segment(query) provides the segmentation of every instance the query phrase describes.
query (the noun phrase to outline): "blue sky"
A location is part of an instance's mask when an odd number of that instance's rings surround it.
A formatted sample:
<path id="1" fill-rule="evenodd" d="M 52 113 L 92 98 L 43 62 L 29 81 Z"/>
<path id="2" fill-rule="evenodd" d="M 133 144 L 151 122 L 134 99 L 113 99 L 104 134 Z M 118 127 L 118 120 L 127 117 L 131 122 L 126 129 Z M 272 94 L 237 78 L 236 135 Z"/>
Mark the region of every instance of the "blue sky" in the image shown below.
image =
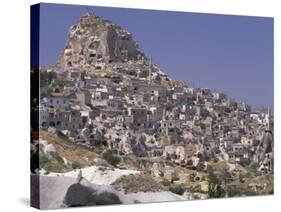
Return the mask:
<path id="1" fill-rule="evenodd" d="M 152 55 L 154 64 L 158 66 L 173 79 L 184 80 L 192 87 L 204 87 L 223 92 L 239 101 L 243 101 L 257 108 L 273 104 L 273 18 L 219 15 L 208 14 L 175 12 L 147 10 L 124 9 L 104 7 L 89 7 L 90 11 L 121 26 L 133 34 L 141 49 L 148 55 Z M 80 16 L 87 11 L 85 6 L 50 4 L 42 4 L 40 20 L 40 66 L 54 64 L 66 41 L 69 27 L 77 22 Z"/>

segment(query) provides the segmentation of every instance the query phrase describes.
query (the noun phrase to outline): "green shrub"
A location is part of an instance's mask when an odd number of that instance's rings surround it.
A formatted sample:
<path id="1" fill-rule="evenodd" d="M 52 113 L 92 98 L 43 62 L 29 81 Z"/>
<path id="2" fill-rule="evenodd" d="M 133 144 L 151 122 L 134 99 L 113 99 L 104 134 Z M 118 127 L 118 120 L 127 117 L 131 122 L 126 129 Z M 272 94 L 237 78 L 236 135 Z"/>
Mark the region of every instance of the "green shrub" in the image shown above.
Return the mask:
<path id="1" fill-rule="evenodd" d="M 205 130 L 206 129 L 206 125 L 204 123 L 200 123 L 199 125 L 202 130 Z"/>
<path id="2" fill-rule="evenodd" d="M 232 177 L 231 173 L 225 170 L 222 175 L 222 178 L 224 182 L 229 182 L 233 181 L 233 177 Z"/>
<path id="3" fill-rule="evenodd" d="M 40 98 L 48 97 L 51 96 L 52 90 L 52 88 L 48 87 L 44 87 L 40 88 Z"/>
<path id="4" fill-rule="evenodd" d="M 49 171 L 45 171 L 44 175 L 47 175 L 51 173 Z"/>
<path id="5" fill-rule="evenodd" d="M 252 161 L 248 166 L 249 167 L 246 167 L 249 172 L 256 172 L 258 168 L 258 164 L 256 162 Z"/>
<path id="6" fill-rule="evenodd" d="M 48 157 L 44 155 L 40 155 L 39 161 L 40 167 L 44 167 L 48 162 L 49 161 Z"/>
<path id="7" fill-rule="evenodd" d="M 209 173 L 208 180 L 208 194 L 209 198 L 220 198 L 225 196 L 225 191 L 222 186 L 221 183 L 221 179 L 216 175 L 211 173 L 210 175 Z"/>
<path id="8" fill-rule="evenodd" d="M 76 162 L 72 163 L 72 167 L 73 169 L 77 169 L 81 168 L 81 165 L 78 163 L 74 163 Z"/>
<path id="9" fill-rule="evenodd" d="M 184 189 L 181 185 L 174 185 L 170 187 L 169 190 L 174 193 L 180 195 L 182 195 L 183 194 L 185 190 Z"/>
<path id="10" fill-rule="evenodd" d="M 64 85 L 64 83 L 62 81 L 54 80 L 52 84 L 52 87 L 58 88 L 57 87 L 61 89 L 63 89 Z"/>
<path id="11" fill-rule="evenodd" d="M 108 162 L 110 164 L 115 167 L 117 166 L 118 163 L 119 165 L 120 159 L 118 156 L 116 156 L 109 152 L 106 152 L 102 154 L 102 158 Z"/>
<path id="12" fill-rule="evenodd" d="M 43 167 L 46 171 L 53 172 L 55 172 L 60 173 L 64 167 L 63 166 L 62 164 L 55 160 L 51 159 L 52 160 L 48 160 L 48 161 Z"/>
<path id="13" fill-rule="evenodd" d="M 56 77 L 56 73 L 54 72 L 40 72 L 40 88 L 44 87 L 48 87 L 52 82 L 55 77 Z"/>
<path id="14" fill-rule="evenodd" d="M 251 163 L 251 161 L 250 160 L 246 160 L 239 163 L 239 164 L 244 167 L 248 167 Z"/>
<path id="15" fill-rule="evenodd" d="M 210 116 L 211 116 L 210 112 L 208 110 L 204 110 L 200 112 L 202 113 L 200 114 L 203 119 L 205 119 Z"/>
<path id="16" fill-rule="evenodd" d="M 226 192 L 228 197 L 237 197 L 241 196 L 241 191 L 238 189 L 231 188 L 226 191 L 228 192 Z"/>

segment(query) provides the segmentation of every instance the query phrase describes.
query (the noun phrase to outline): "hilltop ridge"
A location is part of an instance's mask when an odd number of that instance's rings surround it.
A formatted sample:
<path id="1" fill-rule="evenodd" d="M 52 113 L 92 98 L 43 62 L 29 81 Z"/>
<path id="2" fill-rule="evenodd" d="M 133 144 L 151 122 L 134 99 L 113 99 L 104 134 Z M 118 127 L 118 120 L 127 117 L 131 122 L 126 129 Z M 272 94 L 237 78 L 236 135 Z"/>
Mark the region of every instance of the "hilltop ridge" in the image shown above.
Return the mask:
<path id="1" fill-rule="evenodd" d="M 143 52 L 141 52 L 138 45 L 134 40 L 132 34 L 117 25 L 113 24 L 111 21 L 105 20 L 91 13 L 87 13 L 82 15 L 79 21 L 75 25 L 71 26 L 68 35 L 68 39 L 64 48 L 55 65 L 60 69 L 65 70 L 73 68 L 80 68 L 82 67 L 87 70 L 92 69 L 100 69 L 104 67 L 106 63 L 122 62 L 126 62 L 130 60 L 147 60 Z"/>

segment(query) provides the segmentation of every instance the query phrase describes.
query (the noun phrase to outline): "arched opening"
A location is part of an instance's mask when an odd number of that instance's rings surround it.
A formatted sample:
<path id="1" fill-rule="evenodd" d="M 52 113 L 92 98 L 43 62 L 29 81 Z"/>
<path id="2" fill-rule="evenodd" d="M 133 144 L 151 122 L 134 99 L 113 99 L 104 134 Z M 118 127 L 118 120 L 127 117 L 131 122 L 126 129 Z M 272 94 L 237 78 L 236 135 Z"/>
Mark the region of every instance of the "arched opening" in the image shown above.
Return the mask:
<path id="1" fill-rule="evenodd" d="M 54 127 L 55 127 L 55 122 L 51 121 L 49 124 L 49 126 Z"/>
<path id="2" fill-rule="evenodd" d="M 187 163 L 188 166 L 192 166 L 193 165 L 193 161 L 192 160 L 188 160 Z"/>

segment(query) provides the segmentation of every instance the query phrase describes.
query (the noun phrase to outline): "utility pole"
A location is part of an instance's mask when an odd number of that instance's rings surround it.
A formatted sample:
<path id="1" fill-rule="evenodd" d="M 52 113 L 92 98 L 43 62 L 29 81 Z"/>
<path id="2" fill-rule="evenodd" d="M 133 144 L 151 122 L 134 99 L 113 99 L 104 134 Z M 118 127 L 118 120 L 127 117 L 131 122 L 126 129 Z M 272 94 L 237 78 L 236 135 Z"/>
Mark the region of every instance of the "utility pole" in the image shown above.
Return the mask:
<path id="1" fill-rule="evenodd" d="M 152 70 L 152 56 L 150 56 L 149 69 L 149 84 L 151 84 L 151 80 Z"/>

